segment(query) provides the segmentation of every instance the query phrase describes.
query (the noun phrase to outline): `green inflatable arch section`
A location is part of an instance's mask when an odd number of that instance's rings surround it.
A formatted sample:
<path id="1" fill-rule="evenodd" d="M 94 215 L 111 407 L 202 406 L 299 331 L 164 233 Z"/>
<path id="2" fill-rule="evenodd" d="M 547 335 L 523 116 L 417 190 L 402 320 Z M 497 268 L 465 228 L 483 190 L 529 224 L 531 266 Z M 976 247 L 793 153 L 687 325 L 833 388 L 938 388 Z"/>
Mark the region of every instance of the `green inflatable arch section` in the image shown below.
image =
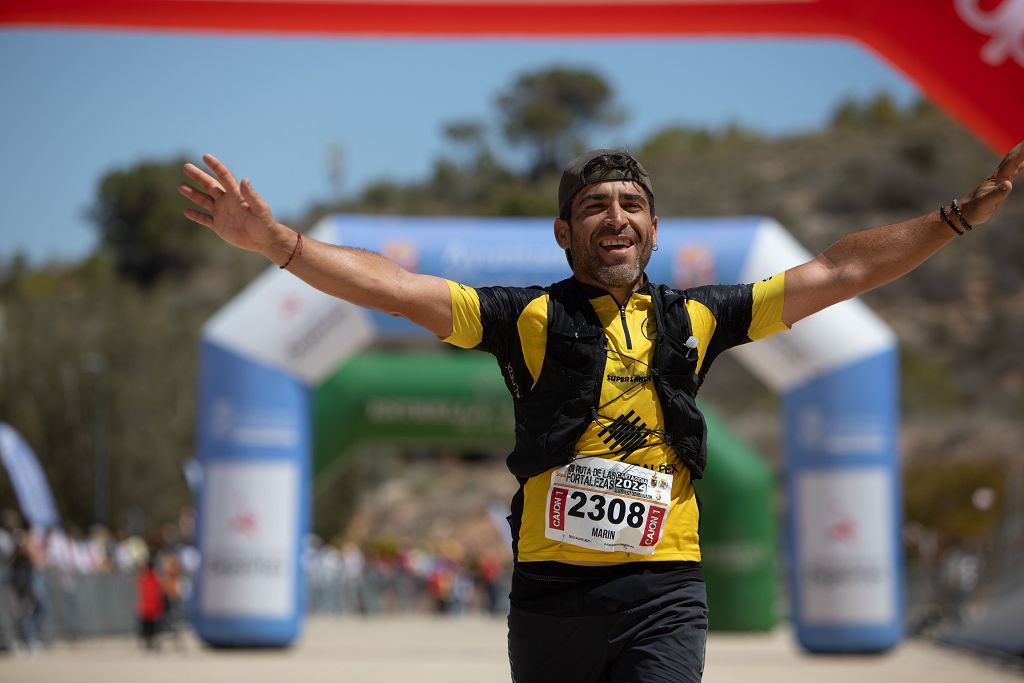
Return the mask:
<path id="1" fill-rule="evenodd" d="M 316 390 L 314 401 L 314 483 L 331 478 L 331 471 L 360 448 L 376 444 L 449 447 L 479 450 L 510 450 L 513 442 L 513 405 L 493 358 L 484 354 L 377 352 L 353 357 Z M 703 510 L 700 533 L 708 598 L 715 630 L 768 630 L 776 623 L 777 549 L 773 475 L 763 458 L 731 432 L 713 412 L 703 405 L 709 431 L 709 468 L 697 487 Z"/>
<path id="2" fill-rule="evenodd" d="M 511 400 L 492 357 L 477 353 L 445 353 L 371 352 L 356 356 L 342 366 L 316 390 L 314 402 L 314 481 L 326 476 L 358 448 L 375 444 L 449 447 L 485 450 L 509 448 L 512 442 L 513 409 Z"/>

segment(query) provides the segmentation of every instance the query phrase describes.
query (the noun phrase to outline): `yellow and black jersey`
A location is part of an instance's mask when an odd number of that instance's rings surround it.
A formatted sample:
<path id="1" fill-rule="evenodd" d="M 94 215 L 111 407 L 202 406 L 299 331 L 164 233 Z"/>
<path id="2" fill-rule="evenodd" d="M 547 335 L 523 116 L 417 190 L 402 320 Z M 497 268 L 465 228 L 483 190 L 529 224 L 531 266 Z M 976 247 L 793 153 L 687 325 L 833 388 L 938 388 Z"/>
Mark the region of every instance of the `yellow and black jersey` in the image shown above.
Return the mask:
<path id="1" fill-rule="evenodd" d="M 600 551 L 551 540 L 545 536 L 545 508 L 552 470 L 523 480 L 513 503 L 512 527 L 519 562 L 546 561 L 615 563 L 631 561 L 700 561 L 698 530 L 699 512 L 689 472 L 670 447 L 656 436 L 665 419 L 649 373 L 657 330 L 651 296 L 651 285 L 647 283 L 620 306 L 606 291 L 581 284 L 604 329 L 608 349 L 596 415 L 576 444 L 575 457 L 606 457 L 672 476 L 671 501 L 663 535 L 652 555 Z M 517 400 L 528 394 L 538 381 L 543 367 L 548 336 L 548 294 L 543 288 L 492 287 L 473 288 L 449 281 L 452 304 L 453 332 L 445 341 L 459 347 L 485 350 L 497 358 L 510 391 Z M 698 287 L 683 292 L 696 345 L 698 382 L 702 382 L 715 358 L 726 349 L 788 329 L 782 321 L 784 277 L 783 273 L 754 284 Z"/>

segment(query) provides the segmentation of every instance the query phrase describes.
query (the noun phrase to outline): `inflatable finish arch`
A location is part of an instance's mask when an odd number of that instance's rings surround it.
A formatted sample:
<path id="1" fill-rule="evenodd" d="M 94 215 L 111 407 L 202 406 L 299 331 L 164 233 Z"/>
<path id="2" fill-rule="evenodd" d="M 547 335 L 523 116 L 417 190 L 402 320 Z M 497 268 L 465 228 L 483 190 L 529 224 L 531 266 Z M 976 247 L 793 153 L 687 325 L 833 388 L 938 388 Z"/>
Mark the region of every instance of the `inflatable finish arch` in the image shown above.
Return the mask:
<path id="1" fill-rule="evenodd" d="M 402 319 L 361 309 L 313 290 L 289 274 L 272 267 L 208 323 L 203 334 L 198 449 L 206 474 L 200 505 L 200 543 L 206 559 L 198 586 L 199 634 L 212 643 L 280 644 L 295 637 L 302 613 L 297 549 L 308 509 L 311 447 L 310 393 L 346 359 L 376 340 L 436 344 L 432 336 Z M 794 330 L 735 350 L 744 363 L 783 397 L 789 509 L 787 516 L 792 612 L 800 642 L 815 651 L 881 650 L 898 643 L 902 636 L 902 572 L 900 564 L 896 354 L 893 334 L 857 300 L 833 307 L 799 324 Z M 427 218 L 338 215 L 322 222 L 313 233 L 319 239 L 378 251 L 410 269 L 435 274 L 471 285 L 551 283 L 569 272 L 546 219 Z M 769 219 L 740 219 L 662 219 L 659 234 L 660 250 L 647 269 L 652 280 L 683 288 L 705 282 L 753 282 L 811 258 L 780 225 Z"/>

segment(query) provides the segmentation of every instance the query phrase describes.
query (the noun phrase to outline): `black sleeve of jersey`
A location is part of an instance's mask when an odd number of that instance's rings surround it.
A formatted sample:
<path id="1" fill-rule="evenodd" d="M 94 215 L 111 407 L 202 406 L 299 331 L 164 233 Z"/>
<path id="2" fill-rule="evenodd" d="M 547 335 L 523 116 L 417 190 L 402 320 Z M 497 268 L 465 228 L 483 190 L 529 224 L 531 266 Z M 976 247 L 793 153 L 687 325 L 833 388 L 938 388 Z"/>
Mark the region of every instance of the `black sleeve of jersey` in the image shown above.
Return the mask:
<path id="1" fill-rule="evenodd" d="M 501 359 L 507 359 L 510 353 L 518 350 L 521 356 L 521 349 L 512 347 L 513 343 L 518 347 L 518 335 L 516 326 L 521 313 L 529 303 L 539 296 L 543 295 L 544 291 L 538 288 L 502 287 L 476 287 L 479 300 L 482 329 L 482 342 L 477 348 L 490 353 Z"/>
<path id="2" fill-rule="evenodd" d="M 709 285 L 689 289 L 685 293 L 689 298 L 702 304 L 709 309 L 716 321 L 715 331 L 708 345 L 699 375 L 699 382 L 703 380 L 715 359 L 724 351 L 735 346 L 750 342 L 749 329 L 752 322 L 753 300 L 753 283 L 739 285 Z"/>

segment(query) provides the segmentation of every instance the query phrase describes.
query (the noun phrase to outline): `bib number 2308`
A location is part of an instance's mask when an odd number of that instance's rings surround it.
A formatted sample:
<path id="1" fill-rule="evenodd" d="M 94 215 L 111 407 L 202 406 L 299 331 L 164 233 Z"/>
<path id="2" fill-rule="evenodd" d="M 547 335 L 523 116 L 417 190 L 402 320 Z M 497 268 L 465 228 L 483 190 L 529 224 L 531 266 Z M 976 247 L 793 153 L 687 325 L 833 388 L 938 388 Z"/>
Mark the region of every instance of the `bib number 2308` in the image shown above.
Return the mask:
<path id="1" fill-rule="evenodd" d="M 547 502 L 546 538 L 595 550 L 610 552 L 618 551 L 651 556 L 657 545 L 669 506 L 672 477 L 636 466 L 599 458 L 583 458 L 552 472 Z"/>

